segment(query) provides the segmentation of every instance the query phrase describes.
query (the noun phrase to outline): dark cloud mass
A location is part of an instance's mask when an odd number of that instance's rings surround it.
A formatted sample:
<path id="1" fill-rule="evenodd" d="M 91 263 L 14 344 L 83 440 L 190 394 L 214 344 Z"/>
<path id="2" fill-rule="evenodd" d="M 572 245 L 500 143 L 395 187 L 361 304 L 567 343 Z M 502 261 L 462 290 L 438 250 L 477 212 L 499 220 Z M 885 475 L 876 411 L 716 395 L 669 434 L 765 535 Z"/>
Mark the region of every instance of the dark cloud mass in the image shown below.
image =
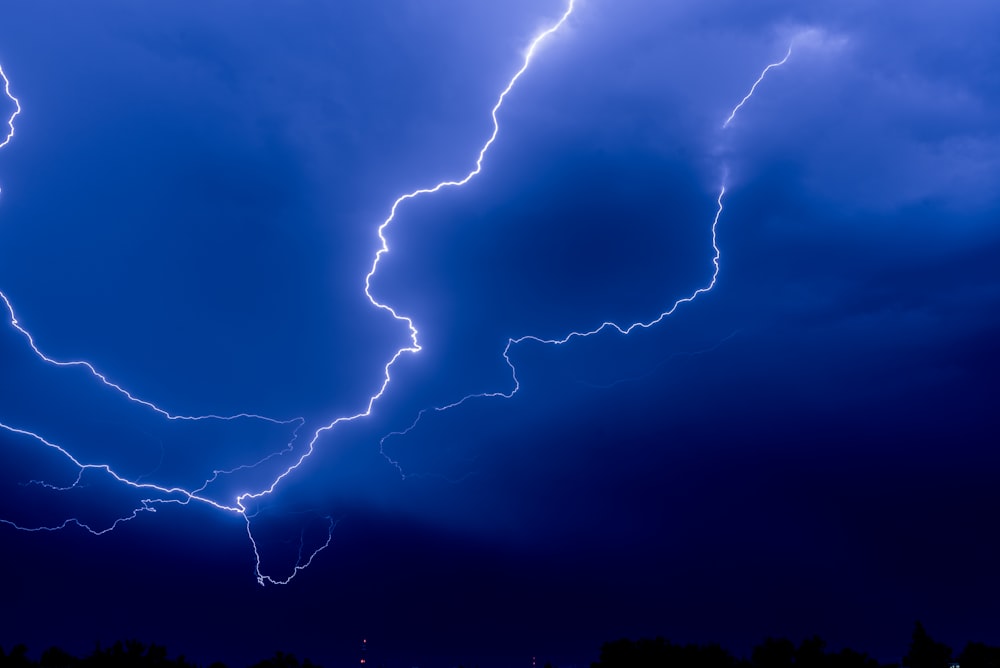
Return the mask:
<path id="1" fill-rule="evenodd" d="M 956 648 L 971 640 L 1000 644 L 997 414 L 1000 254 L 999 4 L 984 2 L 671 2 L 579 0 L 566 26 L 543 45 L 499 112 L 501 131 L 478 176 L 465 186 L 403 203 L 387 236 L 391 250 L 371 283 L 377 297 L 415 319 L 424 350 L 400 360 L 374 414 L 318 438 L 316 454 L 248 512 L 264 570 L 281 580 L 333 530 L 331 544 L 286 586 L 258 586 L 244 517 L 198 504 L 164 503 L 97 538 L 77 527 L 28 534 L 1 524 L 0 647 L 26 642 L 36 654 L 53 643 L 79 653 L 123 637 L 158 642 L 201 663 L 248 664 L 281 649 L 329 666 L 354 662 L 362 636 L 386 666 L 526 666 L 533 655 L 557 665 L 587 665 L 607 639 L 660 635 L 682 642 L 718 641 L 740 654 L 767 635 L 814 635 L 893 661 L 904 651 L 915 619 Z M 51 448 L 9 427 L 36 432 L 87 462 L 106 462 L 131 480 L 192 488 L 228 469 L 208 493 L 225 502 L 285 470 L 319 426 L 364 409 L 393 351 L 408 343 L 406 328 L 369 304 L 362 292 L 382 221 L 398 194 L 466 175 L 490 130 L 489 111 L 534 36 L 563 12 L 562 2 L 234 3 L 139 5 L 102 0 L 64 7 L 45 2 L 0 8 L 0 62 L 23 106 L 13 142 L 0 150 L 0 286 L 47 355 L 90 360 L 117 383 L 179 415 L 256 413 L 295 423 L 170 421 L 108 389 L 80 368 L 55 368 L 38 359 L 9 322 L 0 337 L 0 518 L 26 526 L 53 526 L 72 516 L 105 529 L 149 497 L 92 469 L 82 474 Z M 502 353 L 510 337 L 560 337 L 614 322 L 647 321 L 712 280 L 712 224 L 720 184 L 728 188 L 718 227 L 721 267 L 716 286 L 652 329 L 598 335 L 555 347 L 527 341 L 509 350 L 521 389 L 513 399 L 475 399 L 447 412 L 425 411 L 471 394 L 511 392 L 513 380 Z M 767 64 L 781 60 L 791 43 L 788 63 L 771 70 L 728 128 L 722 124 Z"/>

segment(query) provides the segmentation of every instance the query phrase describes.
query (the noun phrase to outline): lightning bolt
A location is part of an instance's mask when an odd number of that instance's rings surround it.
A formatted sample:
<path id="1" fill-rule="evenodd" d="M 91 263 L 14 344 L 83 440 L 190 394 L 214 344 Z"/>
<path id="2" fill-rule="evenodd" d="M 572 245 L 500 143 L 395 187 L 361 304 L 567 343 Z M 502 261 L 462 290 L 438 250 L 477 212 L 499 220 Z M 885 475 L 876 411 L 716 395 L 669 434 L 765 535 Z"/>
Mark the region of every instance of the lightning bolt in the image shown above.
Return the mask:
<path id="1" fill-rule="evenodd" d="M 377 299 L 371 291 L 371 282 L 389 248 L 386 231 L 395 219 L 399 208 L 405 201 L 451 188 L 463 186 L 480 173 L 487 153 L 499 134 L 498 113 L 517 82 L 528 69 L 542 43 L 565 24 L 573 12 L 575 0 L 569 0 L 565 11 L 551 26 L 535 36 L 524 53 L 521 66 L 508 81 L 491 110 L 492 131 L 480 149 L 472 169 L 459 179 L 445 181 L 401 195 L 393 202 L 388 215 L 375 230 L 380 243 L 364 281 L 364 294 L 375 308 L 388 312 L 393 319 L 405 325 L 409 332 L 409 345 L 398 348 L 383 366 L 382 380 L 376 391 L 368 397 L 363 410 L 336 418 L 316 429 L 298 457 L 260 490 L 240 493 L 231 504 L 220 502 L 203 495 L 204 490 L 220 476 L 255 467 L 274 457 L 291 451 L 294 437 L 283 450 L 271 454 L 256 462 L 225 471 L 217 470 L 196 489 L 163 486 L 129 479 L 117 473 L 107 464 L 86 463 L 74 457 L 68 449 L 50 441 L 34 431 L 0 422 L 0 429 L 31 440 L 58 453 L 78 469 L 76 480 L 70 486 L 58 486 L 32 481 L 49 489 L 64 491 L 78 486 L 85 473 L 95 471 L 105 474 L 121 485 L 151 495 L 140 500 L 140 505 L 129 514 L 117 519 L 105 528 L 95 528 L 76 518 L 71 518 L 53 526 L 25 527 L 4 518 L 0 522 L 23 531 L 55 531 L 75 525 L 99 536 L 145 512 L 155 512 L 157 504 L 170 503 L 187 504 L 194 502 L 207 504 L 218 510 L 243 515 L 255 559 L 255 572 L 259 584 L 286 584 L 311 564 L 318 553 L 329 546 L 336 522 L 330 517 L 326 541 L 306 555 L 303 538 L 298 560 L 287 578 L 274 578 L 262 572 L 260 551 L 251 526 L 252 514 L 247 505 L 270 495 L 312 455 L 320 438 L 340 425 L 370 416 L 376 404 L 390 386 L 393 365 L 405 354 L 420 352 L 419 333 L 412 319 Z M 305 418 L 283 420 L 247 413 L 229 416 L 211 415 L 192 416 L 175 414 L 146 399 L 140 398 L 109 378 L 87 360 L 61 361 L 47 355 L 40 349 L 31 333 L 20 324 L 11 301 L 4 292 L 0 292 L 11 326 L 23 336 L 36 357 L 54 367 L 82 367 L 106 387 L 170 420 L 222 420 L 255 419 L 280 424 L 296 424 L 296 434 Z M 7 75 L 0 69 L 6 95 L 15 103 L 16 110 L 8 120 L 9 133 L 0 147 L 7 145 L 14 136 L 14 120 L 21 111 L 20 102 L 10 93 Z"/>
<path id="2" fill-rule="evenodd" d="M 511 399 L 518 393 L 521 387 L 516 365 L 511 358 L 512 349 L 521 344 L 529 342 L 552 346 L 561 346 L 569 343 L 574 339 L 591 337 L 606 331 L 614 331 L 623 336 L 627 336 L 637 329 L 648 329 L 658 325 L 671 316 L 683 305 L 695 301 L 700 295 L 710 292 L 715 286 L 719 277 L 721 252 L 718 243 L 718 227 L 724 208 L 725 185 L 724 178 L 716 199 L 716 210 L 711 224 L 712 272 L 706 284 L 687 295 L 679 298 L 653 318 L 624 325 L 611 321 L 606 321 L 588 330 L 572 331 L 560 338 L 544 338 L 531 334 L 508 339 L 502 353 L 503 358 L 510 371 L 512 384 L 509 391 L 491 391 L 469 394 L 449 404 L 422 409 L 406 428 L 388 433 L 380 439 L 379 449 L 381 454 L 400 474 L 404 480 L 407 476 L 399 461 L 393 458 L 386 452 L 385 445 L 389 439 L 405 436 L 414 430 L 428 414 L 450 411 L 474 399 L 495 398 Z M 733 108 L 720 128 L 726 130 L 742 107 L 750 100 L 769 71 L 785 64 L 791 56 L 792 48 L 790 44 L 784 57 L 764 68 L 747 93 Z M 729 170 L 723 165 L 723 174 Z"/>
<path id="3" fill-rule="evenodd" d="M 409 343 L 396 349 L 382 367 L 381 379 L 358 412 L 336 417 L 315 429 L 302 450 L 267 483 L 255 490 L 239 492 L 231 501 L 219 501 L 205 491 L 222 476 L 257 467 L 280 456 L 293 454 L 298 431 L 305 423 L 305 418 L 280 419 L 249 413 L 230 415 L 178 415 L 125 389 L 87 361 L 60 361 L 43 353 L 29 330 L 20 324 L 10 299 L 0 292 L 12 328 L 20 334 L 38 359 L 56 368 L 82 368 L 105 387 L 168 420 L 258 420 L 295 427 L 291 439 L 283 448 L 251 463 L 224 470 L 216 470 L 198 486 L 191 489 L 142 481 L 143 476 L 133 480 L 116 472 L 110 464 L 85 462 L 72 454 L 70 450 L 29 429 L 0 422 L 0 429 L 54 452 L 76 469 L 76 476 L 70 485 L 55 485 L 40 481 L 29 482 L 57 492 L 80 487 L 85 476 L 100 474 L 141 496 L 136 507 L 104 527 L 94 527 L 74 517 L 50 526 L 24 526 L 0 517 L 0 523 L 24 531 L 54 531 L 76 526 L 99 536 L 164 504 L 202 504 L 243 518 L 255 561 L 255 574 L 259 584 L 286 584 L 311 565 L 318 554 L 330 545 L 337 521 L 325 516 L 326 538 L 318 547 L 307 548 L 305 533 L 301 535 L 297 561 L 285 579 L 264 574 L 260 549 L 251 524 L 258 512 L 252 509 L 263 499 L 271 495 L 313 455 L 320 439 L 341 425 L 369 417 L 390 386 L 394 366 L 402 356 L 420 352 L 419 332 L 413 319 L 375 297 L 371 284 L 383 259 L 391 252 L 387 234 L 404 202 L 452 188 L 462 187 L 482 172 L 484 160 L 500 133 L 499 113 L 509 94 L 531 65 L 541 44 L 565 25 L 574 11 L 574 0 L 569 0 L 565 10 L 555 22 L 534 37 L 524 53 L 520 68 L 511 76 L 490 112 L 492 131 L 480 148 L 472 168 L 463 177 L 405 193 L 394 200 L 385 219 L 375 228 L 379 244 L 364 280 L 364 293 L 373 307 L 386 312 L 409 332 Z M 521 387 L 511 349 L 527 341 L 547 345 L 564 345 L 577 338 L 590 337 L 610 329 L 626 337 L 637 328 L 650 329 L 674 314 L 681 306 L 714 289 L 720 273 L 720 253 L 717 230 L 724 209 L 725 183 L 720 186 L 711 225 L 712 271 L 705 285 L 678 299 L 653 318 L 624 325 L 606 321 L 588 330 L 572 331 L 557 340 L 528 335 L 508 339 L 502 355 L 511 372 L 512 389 L 471 394 L 447 405 L 423 410 L 405 430 L 389 434 L 380 440 L 380 452 L 402 472 L 398 464 L 384 453 L 386 439 L 410 433 L 427 413 L 451 410 L 475 398 L 512 398 Z M 768 71 L 785 63 L 791 55 L 791 45 L 783 60 L 766 66 L 745 97 L 734 107 L 722 127 L 726 128 L 754 93 Z M 0 147 L 5 147 L 14 138 L 14 121 L 21 112 L 20 101 L 10 93 L 10 82 L 1 67 L 5 94 L 14 102 L 15 110 L 7 120 L 8 131 Z"/>

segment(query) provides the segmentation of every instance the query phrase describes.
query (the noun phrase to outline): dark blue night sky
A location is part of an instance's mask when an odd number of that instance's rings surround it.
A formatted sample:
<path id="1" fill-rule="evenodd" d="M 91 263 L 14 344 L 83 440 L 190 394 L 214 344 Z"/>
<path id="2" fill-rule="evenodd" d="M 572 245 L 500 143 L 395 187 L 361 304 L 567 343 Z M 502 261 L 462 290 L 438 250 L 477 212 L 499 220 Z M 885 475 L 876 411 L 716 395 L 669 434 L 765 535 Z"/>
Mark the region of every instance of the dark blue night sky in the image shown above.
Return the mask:
<path id="1" fill-rule="evenodd" d="M 490 135 L 496 98 L 523 62 L 532 39 L 560 18 L 565 0 L 11 4 L 0 9 L 0 63 L 21 106 L 11 142 L 0 150 L 0 288 L 41 351 L 57 361 L 83 360 L 163 414 L 104 385 L 82 366 L 57 367 L 37 357 L 0 302 L 0 647 L 26 642 L 36 654 L 54 643 L 79 654 L 122 637 L 162 643 L 202 664 L 245 665 L 282 649 L 327 666 L 352 665 L 362 636 L 385 666 L 528 666 L 533 655 L 561 666 L 596 660 L 602 642 L 626 636 L 720 643 L 741 654 L 765 636 L 820 636 L 889 661 L 898 659 L 918 618 L 932 634 L 958 648 L 968 640 L 1000 643 L 1000 4 L 966 1 L 659 2 L 578 0 L 565 25 L 543 41 L 498 113 L 500 131 L 480 174 L 463 186 L 402 202 L 370 292 L 419 328 L 420 353 L 402 354 L 371 413 L 315 438 L 315 452 L 242 514 L 182 494 L 134 488 L 98 468 L 81 469 L 40 438 L 134 483 L 196 491 L 196 496 L 231 508 L 244 491 L 260 491 L 307 452 L 318 428 L 364 411 L 395 351 L 410 345 L 406 326 L 366 298 L 364 281 L 379 245 L 377 228 L 401 194 L 465 176 Z M 520 388 L 512 398 L 473 398 L 446 412 L 434 410 L 475 394 L 510 394 L 515 388 L 504 353 L 508 340 L 650 321 L 713 280 L 712 224 L 723 184 L 718 283 L 653 327 L 622 335 L 610 329 L 554 346 L 529 339 L 508 349 Z M 771 70 L 728 126 L 723 122 L 769 63 L 788 61 Z M 253 414 L 267 418 L 185 420 L 170 416 Z M 14 102 L 0 95 L 0 118 L 14 113 Z"/>

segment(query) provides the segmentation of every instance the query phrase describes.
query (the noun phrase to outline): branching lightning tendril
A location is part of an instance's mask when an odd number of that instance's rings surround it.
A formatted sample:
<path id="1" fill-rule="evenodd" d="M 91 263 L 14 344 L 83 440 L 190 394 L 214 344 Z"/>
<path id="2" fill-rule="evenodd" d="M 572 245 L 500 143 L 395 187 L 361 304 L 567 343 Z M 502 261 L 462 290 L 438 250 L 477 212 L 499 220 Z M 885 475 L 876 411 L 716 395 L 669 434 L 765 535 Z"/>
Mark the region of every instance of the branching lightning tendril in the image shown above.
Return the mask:
<path id="1" fill-rule="evenodd" d="M 516 367 L 510 356 L 513 347 L 526 342 L 560 346 L 568 343 L 573 339 L 590 337 L 610 330 L 626 336 L 638 328 L 648 329 L 657 325 L 670 316 L 683 304 L 691 303 L 701 295 L 711 291 L 716 285 L 720 270 L 720 249 L 718 245 L 717 229 L 723 209 L 723 200 L 727 189 L 723 182 L 716 199 L 717 208 L 711 225 L 711 244 L 713 251 L 712 261 L 713 269 L 707 284 L 676 300 L 666 309 L 650 320 L 633 322 L 625 326 L 608 320 L 591 329 L 582 331 L 571 331 L 561 338 L 544 338 L 533 335 L 525 335 L 515 338 L 509 338 L 502 354 L 511 374 L 512 386 L 509 391 L 492 391 L 469 394 L 449 404 L 421 410 L 413 421 L 405 429 L 388 433 L 380 440 L 380 452 L 399 472 L 402 477 L 407 477 L 399 462 L 388 455 L 385 450 L 385 442 L 391 438 L 403 436 L 414 430 L 428 413 L 440 413 L 456 408 L 473 399 L 486 398 L 513 398 L 521 388 Z M 724 131 L 729 126 L 739 111 L 752 97 L 768 72 L 785 64 L 791 55 L 793 49 L 791 44 L 784 57 L 779 61 L 769 64 L 764 68 L 747 93 L 734 107 L 721 126 Z"/>
<path id="2" fill-rule="evenodd" d="M 792 45 L 790 45 L 785 55 L 781 60 L 766 66 L 753 84 L 748 92 L 732 110 L 730 114 L 724 122 L 722 127 L 725 128 L 733 121 L 737 113 L 750 99 L 767 74 L 770 70 L 784 65 L 792 54 Z"/>
<path id="3" fill-rule="evenodd" d="M 370 269 L 364 279 L 364 293 L 371 304 L 407 327 L 410 343 L 397 349 L 383 366 L 381 380 L 358 412 L 337 417 L 315 429 L 301 451 L 267 484 L 254 491 L 243 491 L 230 501 L 219 501 L 206 494 L 206 489 L 221 476 L 256 467 L 281 455 L 292 454 L 299 430 L 306 423 L 304 418 L 281 419 L 250 413 L 231 415 L 187 415 L 177 414 L 134 394 L 99 371 L 95 365 L 85 360 L 62 361 L 45 354 L 29 331 L 19 322 L 12 301 L 0 290 L 0 296 L 11 326 L 23 337 L 36 358 L 53 367 L 82 369 L 106 388 L 168 420 L 181 421 L 220 420 L 224 421 L 253 420 L 293 427 L 292 438 L 282 449 L 251 462 L 224 470 L 216 470 L 201 484 L 191 489 L 142 481 L 144 476 L 131 479 L 117 473 L 110 464 L 86 462 L 73 455 L 70 450 L 27 428 L 0 422 L 0 429 L 58 454 L 77 469 L 75 480 L 67 486 L 34 480 L 29 483 L 55 491 L 65 491 L 78 487 L 85 473 L 94 472 L 143 495 L 136 507 L 105 526 L 96 527 L 74 517 L 52 525 L 25 526 L 0 517 L 0 523 L 26 532 L 55 531 L 76 526 L 97 536 L 106 533 L 146 512 L 155 512 L 161 504 L 187 505 L 194 502 L 243 517 L 255 560 L 256 579 L 261 584 L 286 584 L 312 563 L 318 554 L 330 544 L 336 520 L 326 516 L 326 539 L 317 547 L 306 550 L 304 534 L 296 563 L 286 578 L 271 577 L 262 571 L 260 550 L 251 525 L 256 513 L 249 508 L 250 504 L 270 495 L 312 455 L 320 438 L 340 425 L 368 417 L 390 386 L 393 366 L 404 355 L 421 351 L 418 329 L 411 318 L 372 295 L 371 284 L 383 258 L 390 252 L 387 231 L 396 218 L 400 206 L 408 200 L 465 185 L 482 171 L 484 159 L 500 133 L 498 113 L 519 79 L 528 69 L 541 43 L 561 29 L 574 11 L 574 0 L 569 0 L 566 9 L 556 21 L 532 40 L 524 54 L 521 66 L 508 81 L 491 110 L 492 131 L 479 150 L 473 168 L 462 177 L 403 194 L 392 203 L 388 216 L 375 228 L 379 242 Z M 548 345 L 564 345 L 576 338 L 589 337 L 610 329 L 626 336 L 636 329 L 654 327 L 670 316 L 682 305 L 693 301 L 716 285 L 720 269 L 720 251 L 717 241 L 717 229 L 722 213 L 726 187 L 722 184 L 716 199 L 716 211 L 711 223 L 712 269 L 710 278 L 704 286 L 679 299 L 653 318 L 624 325 L 608 321 L 588 330 L 570 332 L 562 338 L 550 339 L 529 335 L 508 339 L 502 354 L 511 372 L 512 386 L 509 390 L 471 394 L 449 404 L 421 411 L 406 429 L 386 435 L 380 441 L 380 452 L 403 473 L 399 465 L 384 453 L 386 439 L 413 431 L 426 413 L 447 411 L 475 398 L 512 397 L 521 389 L 516 367 L 511 358 L 512 349 L 521 343 L 532 342 Z M 7 120 L 8 131 L 0 146 L 6 147 L 14 138 L 16 117 L 23 111 L 20 102 L 11 92 L 8 77 L 0 66 L 5 95 L 14 103 L 14 110 Z M 732 110 L 722 127 L 726 128 L 752 96 L 768 71 L 785 63 L 791 54 L 790 48 L 782 60 L 767 66 L 746 95 Z"/>

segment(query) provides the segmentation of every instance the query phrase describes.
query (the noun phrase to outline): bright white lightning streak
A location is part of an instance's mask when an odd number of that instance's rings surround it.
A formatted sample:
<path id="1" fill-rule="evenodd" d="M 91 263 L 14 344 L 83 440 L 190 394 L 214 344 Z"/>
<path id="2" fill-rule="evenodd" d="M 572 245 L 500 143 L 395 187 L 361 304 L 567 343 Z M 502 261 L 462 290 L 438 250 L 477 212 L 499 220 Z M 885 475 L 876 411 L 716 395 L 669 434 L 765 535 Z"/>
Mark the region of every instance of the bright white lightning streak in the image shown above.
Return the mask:
<path id="1" fill-rule="evenodd" d="M 14 122 L 15 118 L 21 113 L 22 110 L 19 99 L 10 93 L 10 83 L 1 65 L 0 68 L 0 76 L 3 80 L 5 95 L 15 104 L 15 109 L 9 117 L 7 121 L 8 132 L 5 138 L 0 143 L 0 148 L 5 147 L 13 138 L 15 133 Z"/>
<path id="2" fill-rule="evenodd" d="M 527 341 L 548 345 L 564 345 L 574 339 L 594 336 L 606 330 L 614 330 L 625 337 L 638 328 L 648 329 L 654 327 L 673 314 L 681 305 L 695 301 L 699 296 L 712 290 L 716 284 L 720 270 L 720 250 L 717 240 L 717 228 L 724 208 L 723 203 L 726 188 L 723 183 L 716 199 L 717 208 L 711 226 L 711 238 L 713 271 L 707 284 L 688 295 L 678 299 L 668 308 L 649 321 L 637 321 L 625 326 L 607 320 L 589 331 L 572 331 L 562 338 L 552 339 L 529 335 L 508 339 L 502 355 L 511 372 L 512 388 L 508 391 L 497 391 L 469 394 L 447 405 L 422 409 L 406 428 L 386 434 L 380 441 L 380 452 L 387 461 L 394 466 L 405 480 L 406 476 L 399 462 L 388 455 L 385 450 L 385 444 L 388 439 L 408 434 L 416 428 L 426 414 L 433 412 L 444 412 L 458 407 L 470 400 L 484 398 L 513 398 L 521 388 L 516 367 L 510 357 L 511 349 L 515 346 Z M 742 107 L 749 101 L 768 72 L 785 64 L 793 52 L 791 44 L 782 59 L 765 67 L 748 92 L 735 106 L 722 126 L 723 131 L 728 127 Z"/>
<path id="3" fill-rule="evenodd" d="M 498 111 L 518 80 L 527 70 L 538 47 L 545 39 L 560 29 L 573 12 L 575 0 L 570 0 L 565 11 L 558 21 L 549 28 L 536 36 L 526 51 L 522 66 L 512 77 L 501 93 L 491 111 L 493 128 L 492 133 L 480 149 L 473 169 L 460 179 L 441 182 L 432 187 L 415 190 L 398 197 L 391 207 L 389 216 L 376 228 L 381 245 L 374 258 L 372 266 L 365 279 L 365 294 L 374 307 L 388 311 L 397 320 L 406 323 L 409 330 L 412 346 L 398 350 L 388 366 L 392 365 L 402 352 L 417 352 L 421 350 L 418 340 L 418 332 L 411 318 L 399 315 L 391 306 L 380 302 L 371 294 L 370 283 L 376 272 L 383 256 L 390 252 L 384 232 L 395 218 L 398 208 L 402 202 L 422 195 L 435 193 L 445 188 L 463 186 L 481 172 L 483 161 L 487 152 L 497 138 L 499 131 Z M 381 390 L 373 399 L 377 399 L 382 394 L 388 382 L 388 377 Z"/>
<path id="4" fill-rule="evenodd" d="M 29 346 L 38 358 L 52 366 L 63 367 L 79 367 L 85 369 L 103 384 L 124 396 L 130 401 L 148 408 L 170 420 L 192 421 L 213 419 L 219 420 L 255 419 L 277 424 L 303 423 L 305 419 L 300 417 L 283 420 L 250 413 L 242 413 L 234 415 L 219 415 L 213 414 L 196 416 L 174 414 L 149 401 L 136 396 L 120 385 L 112 381 L 89 362 L 81 360 L 62 361 L 49 357 L 38 347 L 31 333 L 20 324 L 10 300 L 4 292 L 0 289 L 0 300 L 4 305 L 9 315 L 8 319 L 12 327 L 25 337 Z"/>
<path id="5" fill-rule="evenodd" d="M 742 99 L 733 109 L 729 116 L 723 124 L 723 128 L 728 127 L 735 117 L 737 113 L 751 98 L 759 85 L 770 70 L 784 65 L 792 54 L 792 45 L 790 44 L 784 57 L 779 61 L 770 64 L 765 67 L 746 95 Z"/>
<path id="6" fill-rule="evenodd" d="M 386 392 L 391 381 L 391 371 L 397 360 L 405 353 L 419 353 L 418 331 L 411 317 L 402 315 L 389 305 L 381 302 L 371 294 L 371 282 L 383 257 L 390 252 L 385 232 L 396 216 L 399 206 L 405 201 L 445 189 L 464 185 L 481 172 L 485 156 L 499 134 L 498 112 L 516 83 L 529 67 L 541 43 L 560 29 L 568 20 L 574 9 L 575 0 L 569 0 L 566 9 L 557 21 L 533 39 L 526 50 L 521 66 L 510 79 L 491 110 L 492 132 L 480 149 L 473 169 L 460 179 L 440 182 L 432 187 L 419 189 L 399 196 L 392 204 L 389 215 L 376 229 L 380 244 L 364 282 L 364 292 L 372 305 L 387 312 L 396 320 L 405 324 L 409 331 L 410 345 L 398 348 L 383 367 L 383 379 L 377 391 L 368 398 L 364 410 L 352 415 L 338 417 L 316 430 L 303 453 L 268 485 L 259 491 L 239 494 L 231 506 L 214 501 L 200 494 L 218 475 L 232 471 L 217 471 L 200 487 L 192 491 L 129 480 L 117 474 L 107 464 L 86 464 L 79 461 L 66 449 L 48 441 L 36 433 L 1 423 L 0 429 L 31 438 L 60 453 L 77 467 L 81 477 L 85 470 L 95 469 L 105 472 L 121 484 L 137 489 L 154 491 L 172 498 L 142 500 L 139 508 L 104 530 L 96 530 L 73 518 L 53 527 L 25 528 L 4 519 L 0 522 L 22 530 L 37 531 L 57 530 L 75 524 L 95 534 L 104 533 L 144 511 L 156 512 L 153 504 L 203 502 L 218 509 L 243 515 L 256 560 L 256 575 L 259 583 L 286 584 L 311 564 L 316 555 L 330 544 L 335 523 L 331 518 L 326 542 L 303 560 L 301 555 L 291 574 L 287 579 L 276 579 L 261 573 L 261 560 L 257 543 L 253 535 L 246 503 L 274 493 L 280 483 L 300 467 L 313 453 L 319 437 L 341 424 L 370 416 L 376 403 Z M 190 416 L 174 415 L 152 403 L 137 397 L 99 372 L 91 363 L 83 361 L 64 362 L 48 357 L 37 347 L 31 334 L 19 324 L 10 300 L 0 291 L 0 295 L 9 313 L 11 325 L 25 337 L 34 353 L 45 362 L 59 367 L 76 366 L 85 368 L 105 385 L 119 392 L 130 400 L 153 410 L 167 418 L 182 420 L 255 418 L 282 424 L 300 422 L 302 418 L 285 421 L 249 414 L 230 416 Z M 17 109 L 8 122 L 10 132 L 1 147 L 7 144 L 13 136 L 13 120 L 20 111 L 20 104 L 9 92 L 9 82 L 3 74 L 7 95 L 15 102 Z M 279 453 L 275 453 L 250 466 L 255 466 Z"/>
<path id="7" fill-rule="evenodd" d="M 14 120 L 20 114 L 22 110 L 20 102 L 10 91 L 10 83 L 1 65 L 0 68 L 0 77 L 3 81 L 4 94 L 14 103 L 15 109 L 8 118 L 6 123 L 8 130 L 6 135 L 0 143 L 0 149 L 8 145 L 15 135 Z M 3 188 L 0 188 L 1 193 Z"/>

